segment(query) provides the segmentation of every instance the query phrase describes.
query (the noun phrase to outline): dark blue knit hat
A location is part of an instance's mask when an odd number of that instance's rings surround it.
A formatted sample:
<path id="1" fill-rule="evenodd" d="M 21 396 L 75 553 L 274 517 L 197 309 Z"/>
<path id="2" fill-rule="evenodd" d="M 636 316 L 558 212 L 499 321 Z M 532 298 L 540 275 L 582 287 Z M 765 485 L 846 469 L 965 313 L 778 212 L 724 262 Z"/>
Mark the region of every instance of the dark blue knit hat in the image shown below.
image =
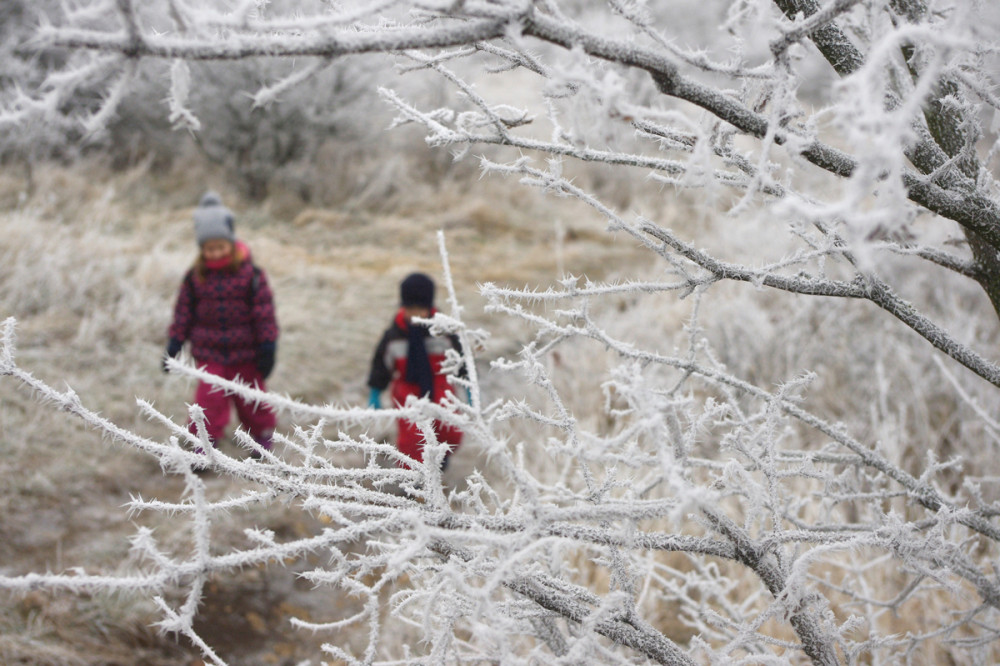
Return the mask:
<path id="1" fill-rule="evenodd" d="M 421 273 L 413 273 L 406 277 L 400 284 L 400 294 L 402 306 L 420 306 L 429 308 L 433 308 L 435 286 L 433 280 L 425 274 Z"/>

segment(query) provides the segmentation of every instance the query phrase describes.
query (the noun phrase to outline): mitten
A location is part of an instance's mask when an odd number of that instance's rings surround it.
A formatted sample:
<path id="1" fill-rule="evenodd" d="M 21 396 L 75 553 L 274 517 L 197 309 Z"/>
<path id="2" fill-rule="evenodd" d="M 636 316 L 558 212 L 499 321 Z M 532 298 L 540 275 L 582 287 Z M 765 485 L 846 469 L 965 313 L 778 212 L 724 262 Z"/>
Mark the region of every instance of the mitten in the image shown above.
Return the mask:
<path id="1" fill-rule="evenodd" d="M 380 397 L 381 391 L 375 388 L 370 388 L 370 393 L 369 397 L 368 406 L 374 409 L 381 409 L 381 401 Z"/>
<path id="2" fill-rule="evenodd" d="M 175 358 L 180 352 L 183 345 L 182 341 L 175 338 L 170 338 L 164 355 L 162 359 L 162 368 L 164 372 L 168 372 L 167 363 L 167 358 Z"/>
<path id="3" fill-rule="evenodd" d="M 264 343 L 258 346 L 256 356 L 256 366 L 263 379 L 266 379 L 272 372 L 275 365 L 276 349 L 276 343 Z"/>

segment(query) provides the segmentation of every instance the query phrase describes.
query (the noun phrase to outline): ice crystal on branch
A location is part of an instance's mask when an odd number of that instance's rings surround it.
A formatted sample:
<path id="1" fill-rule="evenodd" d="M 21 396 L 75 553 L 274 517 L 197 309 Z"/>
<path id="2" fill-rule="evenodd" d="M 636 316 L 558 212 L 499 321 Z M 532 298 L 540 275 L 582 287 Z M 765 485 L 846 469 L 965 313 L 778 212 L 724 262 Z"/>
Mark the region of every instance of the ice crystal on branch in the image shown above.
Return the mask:
<path id="1" fill-rule="evenodd" d="M 187 494 L 179 502 L 134 499 L 130 511 L 164 513 L 189 524 L 190 540 L 179 554 L 141 527 L 133 542 L 137 570 L 123 574 L 58 573 L 0 577 L 4 589 L 117 590 L 156 596 L 166 630 L 185 634 L 214 663 L 222 660 L 193 628 L 202 588 L 214 573 L 320 554 L 305 580 L 360 601 L 352 615 L 297 620 L 303 630 L 331 632 L 328 654 L 349 663 L 729 663 L 894 663 L 918 653 L 965 663 L 997 659 L 1000 591 L 992 572 L 1000 537 L 994 458 L 977 447 L 998 441 L 993 411 L 1000 370 L 989 348 L 964 330 L 968 316 L 947 297 L 979 290 L 1000 311 L 1000 203 L 994 178 L 997 138 L 984 121 L 996 112 L 997 11 L 984 5 L 907 0 L 639 3 L 519 1 L 316 3 L 140 3 L 100 0 L 42 23 L 33 48 L 67 54 L 48 77 L 27 76 L 4 96 L 0 124 L 68 118 L 93 134 L 109 123 L 149 66 L 162 65 L 169 121 L 199 132 L 191 91 L 222 88 L 217 72 L 242 71 L 247 107 L 271 107 L 343 63 L 395 56 L 399 76 L 366 81 L 397 114 L 395 125 L 420 126 L 429 145 L 479 160 L 483 171 L 565 199 L 610 232 L 607 239 L 647 249 L 652 266 L 621 266 L 616 280 L 601 281 L 561 274 L 540 287 L 481 286 L 490 316 L 529 331 L 517 350 L 477 369 L 475 352 L 486 332 L 468 329 L 440 238 L 449 310 L 428 323 L 462 337 L 465 356 L 448 358 L 448 371 L 469 370 L 461 395 L 442 405 L 415 399 L 389 411 L 314 405 L 219 379 L 172 360 L 170 370 L 271 405 L 298 424 L 255 462 L 212 451 L 194 410 L 195 435 L 145 402 L 139 408 L 164 428 L 163 442 L 139 436 L 91 411 L 85 398 L 55 390 L 20 367 L 11 321 L 5 325 L 0 373 L 121 444 L 146 452 L 186 482 Z M 284 538 L 248 525 L 244 544 L 213 548 L 213 522 L 221 513 L 247 516 L 274 499 L 321 519 L 324 529 Z M 437 419 L 459 427 L 489 462 L 460 489 L 448 488 L 436 463 L 444 453 L 429 424 Z M 427 463 L 408 466 L 391 444 L 368 435 L 399 415 L 416 423 L 427 436 Z M 210 500 L 196 470 L 205 465 L 244 484 L 232 496 Z M 419 74 L 436 76 L 450 93 L 430 103 L 405 83 Z M 359 652 L 337 639 L 348 632 L 366 638 Z M 928 405 L 943 403 L 958 416 L 941 416 Z"/>

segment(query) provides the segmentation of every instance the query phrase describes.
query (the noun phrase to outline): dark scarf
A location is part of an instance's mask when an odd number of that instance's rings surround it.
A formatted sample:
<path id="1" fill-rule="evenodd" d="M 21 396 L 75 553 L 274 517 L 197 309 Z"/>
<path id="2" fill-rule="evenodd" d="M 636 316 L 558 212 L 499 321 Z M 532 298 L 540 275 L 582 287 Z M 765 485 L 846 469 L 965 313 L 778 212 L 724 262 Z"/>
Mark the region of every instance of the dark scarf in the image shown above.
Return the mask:
<path id="1" fill-rule="evenodd" d="M 425 342 L 429 334 L 429 327 L 421 325 L 417 325 L 411 322 L 408 328 L 408 354 L 405 380 L 419 386 L 421 397 L 426 396 L 433 398 L 432 394 L 433 388 L 433 376 Z"/>

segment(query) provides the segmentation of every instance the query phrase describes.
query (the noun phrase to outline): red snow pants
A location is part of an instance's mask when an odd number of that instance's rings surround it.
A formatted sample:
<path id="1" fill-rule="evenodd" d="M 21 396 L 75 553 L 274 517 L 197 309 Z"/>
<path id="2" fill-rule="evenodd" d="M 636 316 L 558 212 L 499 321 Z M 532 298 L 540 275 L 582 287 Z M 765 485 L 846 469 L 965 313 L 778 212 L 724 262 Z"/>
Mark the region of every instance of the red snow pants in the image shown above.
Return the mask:
<path id="1" fill-rule="evenodd" d="M 398 422 L 397 449 L 402 453 L 419 462 L 423 461 L 424 436 L 415 424 L 399 418 Z M 434 433 L 439 442 L 448 444 L 450 450 L 444 461 L 446 465 L 448 456 L 458 448 L 462 440 L 463 431 L 436 420 L 433 424 Z"/>
<path id="2" fill-rule="evenodd" d="M 231 406 L 235 406 L 238 418 L 246 431 L 259 443 L 270 445 L 270 439 L 276 424 L 276 415 L 270 407 L 264 404 L 249 403 L 240 397 L 226 394 L 224 391 L 205 382 L 199 382 L 194 398 L 195 402 L 204 410 L 206 418 L 206 430 L 213 443 L 217 443 L 223 436 L 231 416 Z M 266 390 L 264 381 L 253 362 L 230 365 L 208 362 L 199 364 L 209 373 L 230 380 L 235 380 L 238 376 L 242 382 L 250 384 L 262 390 Z M 196 432 L 193 423 L 189 425 L 190 432 Z"/>

